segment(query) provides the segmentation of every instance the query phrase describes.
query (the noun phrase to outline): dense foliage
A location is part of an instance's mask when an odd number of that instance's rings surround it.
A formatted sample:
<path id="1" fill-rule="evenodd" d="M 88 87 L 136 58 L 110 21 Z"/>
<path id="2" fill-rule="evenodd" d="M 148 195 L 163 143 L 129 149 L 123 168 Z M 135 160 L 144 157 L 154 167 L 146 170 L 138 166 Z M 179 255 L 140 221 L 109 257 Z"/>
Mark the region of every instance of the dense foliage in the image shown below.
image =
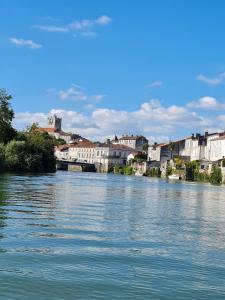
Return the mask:
<path id="1" fill-rule="evenodd" d="M 200 166 L 198 162 L 194 161 L 193 161 L 186 164 L 186 180 L 197 181 L 205 182 L 209 182 L 213 184 L 221 184 L 222 182 L 222 174 L 221 169 L 219 166 L 213 165 L 212 170 L 210 174 L 209 173 L 207 170 L 200 170 Z"/>
<path id="2" fill-rule="evenodd" d="M 114 173 L 118 174 L 133 175 L 134 173 L 134 171 L 132 167 L 130 166 L 125 166 L 115 165 L 114 169 Z"/>
<path id="3" fill-rule="evenodd" d="M 211 182 L 209 183 L 216 184 L 221 184 L 222 182 L 222 175 L 221 168 L 219 168 L 219 167 L 215 165 L 216 166 L 213 166 L 209 181 Z"/>
<path id="4" fill-rule="evenodd" d="M 136 163 L 141 163 L 147 161 L 147 154 L 145 153 L 140 153 L 136 155 L 135 156 L 131 161 L 133 163 L 138 162 Z"/>
<path id="5" fill-rule="evenodd" d="M 54 146 L 58 143 L 55 138 L 52 137 L 45 133 L 37 131 L 37 124 L 34 124 L 24 132 L 17 132 L 12 126 L 12 122 L 14 115 L 14 113 L 10 106 L 9 102 L 12 98 L 11 96 L 6 94 L 5 90 L 0 90 L 0 171 L 12 171 L 35 172 L 51 172 L 55 171 L 56 165 L 54 154 Z"/>
<path id="6" fill-rule="evenodd" d="M 150 168 L 148 171 L 147 169 L 146 176 L 153 177 L 160 177 L 161 175 L 160 168 L 158 167 L 154 167 Z"/>
<path id="7" fill-rule="evenodd" d="M 0 143 L 4 143 L 5 144 L 15 137 L 16 133 L 15 129 L 12 126 L 12 122 L 14 115 L 14 113 L 10 105 L 10 101 L 12 98 L 12 96 L 7 94 L 5 90 L 4 89 L 0 89 Z"/>
<path id="8" fill-rule="evenodd" d="M 166 177 L 170 176 L 172 174 L 173 170 L 171 166 L 167 166 L 166 169 Z"/>

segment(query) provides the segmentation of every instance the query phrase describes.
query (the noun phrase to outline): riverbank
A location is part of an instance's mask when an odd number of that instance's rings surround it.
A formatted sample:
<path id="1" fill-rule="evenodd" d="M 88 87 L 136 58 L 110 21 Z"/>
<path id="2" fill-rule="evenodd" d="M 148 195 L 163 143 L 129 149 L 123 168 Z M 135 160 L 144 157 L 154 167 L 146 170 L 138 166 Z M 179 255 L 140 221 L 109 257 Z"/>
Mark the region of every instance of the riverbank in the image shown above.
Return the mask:
<path id="1" fill-rule="evenodd" d="M 125 167 L 119 166 L 114 167 L 113 171 L 115 174 L 130 175 L 142 175 L 148 177 L 168 178 L 172 176 L 173 178 L 177 177 L 178 180 L 188 181 L 195 182 L 204 182 L 218 185 L 225 183 L 222 171 L 220 167 L 216 165 L 213 166 L 210 172 L 207 170 L 203 170 L 199 168 L 200 164 L 194 161 L 189 163 L 185 167 L 181 168 L 176 168 L 176 166 L 168 166 L 164 172 L 161 171 L 159 167 L 154 167 L 148 168 L 150 169 L 145 168 L 145 172 L 137 168 L 132 167 L 132 165 L 124 166 Z"/>

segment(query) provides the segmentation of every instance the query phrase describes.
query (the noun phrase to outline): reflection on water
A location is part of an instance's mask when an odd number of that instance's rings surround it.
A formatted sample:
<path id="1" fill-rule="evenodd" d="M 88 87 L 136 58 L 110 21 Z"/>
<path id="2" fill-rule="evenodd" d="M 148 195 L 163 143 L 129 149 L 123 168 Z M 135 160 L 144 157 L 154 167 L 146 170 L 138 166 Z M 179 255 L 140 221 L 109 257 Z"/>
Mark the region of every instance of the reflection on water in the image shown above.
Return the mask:
<path id="1" fill-rule="evenodd" d="M 0 299 L 63 299 L 225 299 L 225 208 L 224 187 L 179 182 L 171 183 L 157 179 L 112 175 L 85 173 L 59 172 L 51 175 L 33 176 L 3 175 L 0 179 Z"/>

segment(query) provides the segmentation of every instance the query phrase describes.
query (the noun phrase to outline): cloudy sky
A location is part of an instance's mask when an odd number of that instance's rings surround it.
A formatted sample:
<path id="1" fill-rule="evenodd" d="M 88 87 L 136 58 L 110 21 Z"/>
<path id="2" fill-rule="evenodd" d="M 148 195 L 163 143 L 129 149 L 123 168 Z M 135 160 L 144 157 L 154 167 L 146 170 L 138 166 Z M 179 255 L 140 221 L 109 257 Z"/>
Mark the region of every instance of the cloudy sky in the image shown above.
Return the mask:
<path id="1" fill-rule="evenodd" d="M 53 113 L 63 117 L 63 130 L 79 133 L 88 138 L 102 140 L 115 134 L 143 134 L 152 140 L 160 141 L 188 136 L 193 132 L 225 130 L 225 124 L 225 1 L 193 0 L 186 1 L 172 0 L 132 0 L 107 0 L 60 0 L 33 1 L 27 0 L 0 0 L 1 17 L 0 22 L 0 87 L 5 89 L 14 96 L 12 105 L 16 113 L 14 124 L 19 130 L 35 121 L 45 127 L 48 114 Z"/>

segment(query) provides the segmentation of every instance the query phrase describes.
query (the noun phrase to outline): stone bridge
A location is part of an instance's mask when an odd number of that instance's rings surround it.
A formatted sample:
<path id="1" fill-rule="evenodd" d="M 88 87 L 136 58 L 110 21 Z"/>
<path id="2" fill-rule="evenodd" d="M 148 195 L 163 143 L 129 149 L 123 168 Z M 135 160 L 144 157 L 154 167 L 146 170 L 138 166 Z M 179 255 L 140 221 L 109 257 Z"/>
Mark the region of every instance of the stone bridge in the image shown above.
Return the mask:
<path id="1" fill-rule="evenodd" d="M 58 170 L 72 171 L 89 172 L 96 172 L 96 168 L 94 164 L 92 164 L 84 162 L 75 162 L 63 160 L 57 160 L 57 165 L 56 163 L 57 169 Z"/>

